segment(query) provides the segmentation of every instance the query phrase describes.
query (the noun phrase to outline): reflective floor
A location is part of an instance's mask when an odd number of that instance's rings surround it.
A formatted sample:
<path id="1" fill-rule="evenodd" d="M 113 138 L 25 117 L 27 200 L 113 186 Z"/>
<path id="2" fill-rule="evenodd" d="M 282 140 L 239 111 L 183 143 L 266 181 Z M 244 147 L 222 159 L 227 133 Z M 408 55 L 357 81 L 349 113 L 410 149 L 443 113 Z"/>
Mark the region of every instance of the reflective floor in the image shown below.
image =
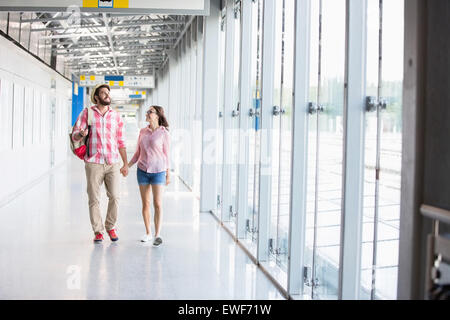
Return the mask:
<path id="1" fill-rule="evenodd" d="M 67 163 L 57 168 L 53 172 L 16 198 L 0 208 L 0 299 L 207 299 L 284 299 L 268 279 L 253 263 L 209 213 L 199 213 L 198 201 L 178 179 L 173 178 L 172 183 L 165 191 L 163 206 L 164 211 L 162 234 L 164 242 L 158 249 L 139 241 L 145 230 L 141 215 L 141 203 L 136 178 L 136 167 L 132 169 L 127 179 L 122 179 L 122 194 L 117 226 L 119 238 L 118 243 L 112 243 L 107 236 L 102 244 L 94 244 L 92 231 L 89 219 L 84 164 L 71 156 Z M 107 205 L 106 192 L 102 191 L 101 207 L 104 219 Z"/>

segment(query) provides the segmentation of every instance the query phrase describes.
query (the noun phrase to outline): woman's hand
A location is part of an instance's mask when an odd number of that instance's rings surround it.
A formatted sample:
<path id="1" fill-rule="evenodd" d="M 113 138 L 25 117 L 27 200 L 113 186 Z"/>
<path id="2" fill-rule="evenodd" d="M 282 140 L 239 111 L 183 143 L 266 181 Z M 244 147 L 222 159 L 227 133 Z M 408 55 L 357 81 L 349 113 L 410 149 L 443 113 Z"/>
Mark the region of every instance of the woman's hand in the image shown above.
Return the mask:
<path id="1" fill-rule="evenodd" d="M 170 175 L 168 170 L 166 173 L 166 186 L 170 184 Z"/>

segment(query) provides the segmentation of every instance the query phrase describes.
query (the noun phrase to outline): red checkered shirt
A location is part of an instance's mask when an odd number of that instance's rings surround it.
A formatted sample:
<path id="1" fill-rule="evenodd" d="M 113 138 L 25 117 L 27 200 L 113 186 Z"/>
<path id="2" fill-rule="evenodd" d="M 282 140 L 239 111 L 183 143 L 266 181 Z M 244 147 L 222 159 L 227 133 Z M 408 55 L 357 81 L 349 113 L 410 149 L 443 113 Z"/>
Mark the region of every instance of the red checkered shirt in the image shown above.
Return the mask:
<path id="1" fill-rule="evenodd" d="M 109 107 L 107 111 L 103 116 L 96 105 L 90 107 L 93 111 L 94 119 L 91 120 L 92 124 L 89 134 L 88 151 L 84 158 L 85 162 L 101 164 L 113 164 L 119 162 L 119 148 L 125 148 L 123 129 L 123 122 L 119 113 Z M 85 108 L 80 114 L 73 128 L 73 137 L 83 129 L 87 129 L 87 109 Z"/>

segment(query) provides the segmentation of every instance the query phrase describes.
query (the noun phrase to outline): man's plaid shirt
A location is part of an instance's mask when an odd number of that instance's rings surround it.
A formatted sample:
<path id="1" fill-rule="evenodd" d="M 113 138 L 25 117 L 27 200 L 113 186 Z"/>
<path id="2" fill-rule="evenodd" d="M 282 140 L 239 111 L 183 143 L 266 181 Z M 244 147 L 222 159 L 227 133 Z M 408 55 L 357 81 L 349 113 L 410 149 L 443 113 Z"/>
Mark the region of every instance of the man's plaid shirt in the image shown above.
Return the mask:
<path id="1" fill-rule="evenodd" d="M 119 162 L 119 148 L 125 148 L 123 129 L 123 122 L 119 113 L 114 110 L 110 107 L 104 115 L 101 114 L 96 105 L 90 107 L 93 111 L 94 119 L 91 120 L 92 123 L 89 134 L 88 151 L 83 159 L 87 162 L 101 164 L 113 164 Z M 73 137 L 83 129 L 87 129 L 87 107 L 80 114 L 73 128 Z"/>

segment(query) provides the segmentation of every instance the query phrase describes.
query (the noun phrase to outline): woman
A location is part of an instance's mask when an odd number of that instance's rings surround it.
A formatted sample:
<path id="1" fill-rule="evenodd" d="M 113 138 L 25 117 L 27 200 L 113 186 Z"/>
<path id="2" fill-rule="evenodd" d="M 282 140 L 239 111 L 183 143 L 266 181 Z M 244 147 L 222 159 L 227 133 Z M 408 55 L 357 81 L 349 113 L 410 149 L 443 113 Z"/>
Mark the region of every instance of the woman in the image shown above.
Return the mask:
<path id="1" fill-rule="evenodd" d="M 154 247 L 162 245 L 162 238 L 160 234 L 162 219 L 162 201 L 163 185 L 167 186 L 170 182 L 169 162 L 170 140 L 168 129 L 168 123 L 164 113 L 164 109 L 159 106 L 151 106 L 146 115 L 146 121 L 150 124 L 145 128 L 141 129 L 138 140 L 137 149 L 127 167 L 132 167 L 137 161 L 137 176 L 142 202 L 142 211 L 146 232 L 140 241 L 147 242 L 152 240 L 150 222 L 150 189 L 153 193 L 153 203 L 155 212 L 154 217 L 155 237 L 153 243 Z"/>

